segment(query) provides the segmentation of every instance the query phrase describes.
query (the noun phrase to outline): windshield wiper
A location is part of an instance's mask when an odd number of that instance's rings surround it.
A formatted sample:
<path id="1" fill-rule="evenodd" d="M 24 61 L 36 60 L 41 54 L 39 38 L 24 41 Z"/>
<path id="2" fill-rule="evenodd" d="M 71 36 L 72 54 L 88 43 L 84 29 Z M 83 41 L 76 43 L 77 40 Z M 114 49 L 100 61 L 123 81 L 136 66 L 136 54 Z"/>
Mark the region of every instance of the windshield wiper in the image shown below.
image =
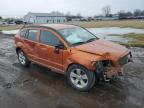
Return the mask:
<path id="1" fill-rule="evenodd" d="M 87 42 L 91 42 L 97 39 L 98 38 L 92 38 L 86 41 Z"/>
<path id="2" fill-rule="evenodd" d="M 84 44 L 86 42 L 78 42 L 76 43 L 71 44 L 74 45 L 72 46 Z"/>

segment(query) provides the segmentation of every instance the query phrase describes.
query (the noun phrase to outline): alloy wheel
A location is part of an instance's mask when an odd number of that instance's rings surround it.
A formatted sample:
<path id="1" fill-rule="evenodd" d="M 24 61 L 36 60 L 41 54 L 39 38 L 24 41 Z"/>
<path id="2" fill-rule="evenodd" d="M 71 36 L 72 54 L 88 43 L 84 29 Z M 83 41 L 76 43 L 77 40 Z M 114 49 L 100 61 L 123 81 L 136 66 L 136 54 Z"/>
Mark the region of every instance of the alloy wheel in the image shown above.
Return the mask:
<path id="1" fill-rule="evenodd" d="M 78 88 L 85 88 L 88 84 L 88 77 L 86 73 L 81 69 L 73 69 L 70 74 L 70 78 L 72 83 Z"/>
<path id="2" fill-rule="evenodd" d="M 20 51 L 18 55 L 19 59 L 19 62 L 23 65 L 27 64 L 26 63 L 26 58 L 23 52 Z"/>

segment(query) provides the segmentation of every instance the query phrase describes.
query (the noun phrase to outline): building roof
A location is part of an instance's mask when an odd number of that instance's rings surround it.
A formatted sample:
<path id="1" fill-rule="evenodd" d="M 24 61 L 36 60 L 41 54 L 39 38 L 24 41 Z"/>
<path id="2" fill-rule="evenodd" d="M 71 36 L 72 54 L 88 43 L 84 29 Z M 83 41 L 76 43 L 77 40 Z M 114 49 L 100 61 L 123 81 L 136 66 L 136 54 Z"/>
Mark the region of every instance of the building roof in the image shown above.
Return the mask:
<path id="1" fill-rule="evenodd" d="M 66 24 L 36 24 L 34 25 L 30 25 L 27 27 L 46 27 L 51 28 L 57 30 L 68 28 L 74 28 L 78 26 Z"/>
<path id="2" fill-rule="evenodd" d="M 64 16 L 62 17 L 66 16 L 62 14 L 63 13 L 57 12 L 45 13 L 34 13 L 30 12 L 26 15 L 33 15 L 39 17 L 44 17 L 57 16 Z"/>

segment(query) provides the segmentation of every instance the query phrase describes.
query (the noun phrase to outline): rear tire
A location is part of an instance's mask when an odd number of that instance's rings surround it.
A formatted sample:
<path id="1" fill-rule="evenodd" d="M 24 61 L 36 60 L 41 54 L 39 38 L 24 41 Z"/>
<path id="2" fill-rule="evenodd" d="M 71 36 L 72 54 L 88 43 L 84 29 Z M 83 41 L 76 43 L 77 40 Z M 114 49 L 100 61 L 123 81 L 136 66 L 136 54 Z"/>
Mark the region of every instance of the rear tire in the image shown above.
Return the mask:
<path id="1" fill-rule="evenodd" d="M 68 81 L 73 88 L 79 91 L 84 92 L 88 91 L 94 87 L 95 81 L 95 73 L 90 71 L 84 67 L 80 65 L 76 64 L 71 66 L 68 68 L 67 75 L 67 77 Z"/>
<path id="2" fill-rule="evenodd" d="M 29 66 L 31 62 L 29 61 L 25 53 L 21 50 L 19 50 L 18 53 L 17 52 L 19 62 L 22 66 L 27 67 Z"/>

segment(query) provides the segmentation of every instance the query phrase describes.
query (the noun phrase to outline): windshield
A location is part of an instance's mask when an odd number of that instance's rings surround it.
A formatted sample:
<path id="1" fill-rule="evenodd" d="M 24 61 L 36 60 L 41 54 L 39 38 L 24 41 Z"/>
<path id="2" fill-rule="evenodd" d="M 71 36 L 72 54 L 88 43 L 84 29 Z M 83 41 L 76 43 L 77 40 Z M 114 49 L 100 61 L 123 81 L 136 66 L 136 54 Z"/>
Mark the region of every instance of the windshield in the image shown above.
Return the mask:
<path id="1" fill-rule="evenodd" d="M 71 45 L 77 45 L 82 44 L 93 41 L 99 38 L 97 38 L 97 37 L 88 31 L 84 29 L 79 27 L 74 27 L 76 28 L 71 28 L 63 29 L 58 31 L 67 42 Z"/>

